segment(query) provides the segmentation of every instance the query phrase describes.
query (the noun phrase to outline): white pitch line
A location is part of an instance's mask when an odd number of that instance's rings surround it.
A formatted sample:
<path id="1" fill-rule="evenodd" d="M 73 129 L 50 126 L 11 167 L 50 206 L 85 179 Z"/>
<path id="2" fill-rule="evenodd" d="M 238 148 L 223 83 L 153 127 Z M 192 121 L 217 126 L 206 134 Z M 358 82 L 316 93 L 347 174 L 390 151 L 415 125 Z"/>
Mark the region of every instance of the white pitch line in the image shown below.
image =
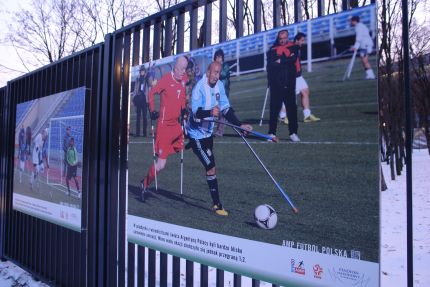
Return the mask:
<path id="1" fill-rule="evenodd" d="M 378 143 L 376 142 L 356 142 L 352 141 L 344 142 L 322 141 L 303 141 L 296 143 L 297 142 L 286 141 L 282 141 L 278 143 L 274 143 L 262 141 L 248 141 L 249 143 L 254 144 L 271 144 L 275 145 L 290 144 L 296 144 L 301 145 L 299 144 L 316 145 L 378 145 Z M 236 141 L 214 141 L 214 144 L 245 144 L 244 142 Z M 153 142 L 145 141 L 131 141 L 130 144 L 149 144 Z"/>

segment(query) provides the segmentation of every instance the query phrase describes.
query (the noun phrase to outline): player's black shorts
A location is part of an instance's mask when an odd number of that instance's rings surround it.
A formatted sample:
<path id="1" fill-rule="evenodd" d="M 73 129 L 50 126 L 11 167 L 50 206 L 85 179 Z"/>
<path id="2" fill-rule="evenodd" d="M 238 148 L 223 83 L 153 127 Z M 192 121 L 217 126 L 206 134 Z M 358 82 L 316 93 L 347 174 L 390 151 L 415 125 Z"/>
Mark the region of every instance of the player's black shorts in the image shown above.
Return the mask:
<path id="1" fill-rule="evenodd" d="M 197 156 L 202 163 L 206 170 L 207 171 L 215 167 L 215 160 L 213 152 L 213 137 L 208 137 L 210 138 L 198 139 L 194 139 L 190 138 L 190 143 L 193 151 Z"/>
<path id="2" fill-rule="evenodd" d="M 77 173 L 77 165 L 73 166 L 68 165 L 67 168 L 67 179 L 69 179 L 69 181 L 72 177 L 76 177 Z"/>

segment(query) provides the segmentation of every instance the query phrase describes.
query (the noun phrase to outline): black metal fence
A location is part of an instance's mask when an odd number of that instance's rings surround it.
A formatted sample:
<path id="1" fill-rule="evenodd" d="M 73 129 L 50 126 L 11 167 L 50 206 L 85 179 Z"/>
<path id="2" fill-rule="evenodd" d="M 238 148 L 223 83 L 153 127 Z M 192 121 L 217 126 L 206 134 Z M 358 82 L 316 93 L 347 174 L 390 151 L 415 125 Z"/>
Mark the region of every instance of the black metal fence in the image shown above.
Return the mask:
<path id="1" fill-rule="evenodd" d="M 171 54 L 172 41 L 176 42 L 176 54 L 183 53 L 186 44 L 192 50 L 197 48 L 198 28 L 198 8 L 204 6 L 204 47 L 212 44 L 212 1 L 189 0 L 151 16 L 106 36 L 105 42 L 9 82 L 7 87 L 0 89 L 0 112 L 1 126 L 0 130 L 1 160 L 0 165 L 1 257 L 11 260 L 38 277 L 54 285 L 69 286 L 126 286 L 157 286 L 167 286 L 168 270 L 172 270 L 172 286 L 180 286 L 180 258 L 173 257 L 168 268 L 168 255 L 160 253 L 159 268 L 156 267 L 156 251 L 126 242 L 126 181 L 130 67 L 160 58 L 161 43 L 163 43 L 164 57 Z M 16 104 L 83 86 L 86 88 L 85 119 L 85 140 L 83 166 L 82 229 L 79 233 L 13 210 L 12 203 Z M 219 43 L 227 40 L 227 0 L 219 0 Z M 254 33 L 261 31 L 261 1 L 254 0 Z M 185 266 L 186 286 L 193 286 L 194 276 L 194 262 L 186 261 Z M 273 0 L 273 27 L 280 26 L 280 1 Z M 200 265 L 200 286 L 209 286 L 208 266 Z M 185 43 L 185 16 L 188 12 L 190 20 L 189 43 Z M 216 286 L 224 286 L 224 271 L 216 270 Z M 243 1 L 236 0 L 237 19 L 243 18 Z M 243 21 L 236 22 L 236 38 L 243 36 Z M 233 275 L 233 286 L 241 286 L 241 275 Z M 299 14 L 300 2 L 295 1 L 295 15 Z M 318 1 L 318 15 L 322 15 L 322 1 Z M 177 23 L 177 30 L 173 33 L 172 21 Z M 252 280 L 252 286 L 259 286 L 259 280 Z M 343 0 L 344 8 L 348 8 L 348 2 Z M 154 42 L 150 48 L 150 38 Z M 160 269 L 158 279 L 156 269 Z M 149 276 L 145 280 L 146 269 Z"/>

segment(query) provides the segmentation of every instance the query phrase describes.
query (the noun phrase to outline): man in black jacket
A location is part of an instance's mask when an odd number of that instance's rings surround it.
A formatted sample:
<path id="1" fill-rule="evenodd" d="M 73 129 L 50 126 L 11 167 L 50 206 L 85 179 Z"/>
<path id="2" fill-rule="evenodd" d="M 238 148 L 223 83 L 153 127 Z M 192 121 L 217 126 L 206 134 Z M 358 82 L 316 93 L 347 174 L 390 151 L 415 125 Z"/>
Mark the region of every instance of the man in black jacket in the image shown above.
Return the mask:
<path id="1" fill-rule="evenodd" d="M 267 73 L 270 91 L 270 106 L 269 133 L 274 139 L 275 142 L 279 141 L 276 135 L 278 115 L 281 109 L 282 103 L 284 103 L 286 107 L 289 124 L 289 136 L 291 141 L 295 142 L 299 142 L 300 140 L 297 134 L 298 129 L 297 116 L 297 109 L 295 92 L 296 86 L 297 63 L 298 59 L 299 47 L 292 42 L 288 41 L 288 30 L 281 30 L 278 34 L 275 42 L 267 53 Z"/>

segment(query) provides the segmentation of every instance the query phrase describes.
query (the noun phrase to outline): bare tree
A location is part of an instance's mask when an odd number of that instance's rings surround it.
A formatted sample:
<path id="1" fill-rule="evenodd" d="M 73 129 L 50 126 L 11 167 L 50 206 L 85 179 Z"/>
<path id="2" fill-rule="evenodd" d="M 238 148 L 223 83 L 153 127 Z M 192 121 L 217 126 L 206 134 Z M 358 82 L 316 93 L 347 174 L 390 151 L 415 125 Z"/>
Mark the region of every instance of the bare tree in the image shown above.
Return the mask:
<path id="1" fill-rule="evenodd" d="M 379 92 L 381 132 L 387 147 L 387 160 L 389 161 L 391 169 L 391 178 L 394 179 L 396 174 L 400 176 L 405 160 L 405 139 L 404 135 L 405 125 L 405 117 L 404 94 L 403 85 L 404 81 L 403 66 L 404 65 L 403 52 L 404 43 L 402 42 L 401 31 L 401 0 L 383 0 L 379 8 L 379 31 L 380 47 L 378 52 L 379 67 L 379 83 L 378 88 Z M 414 16 L 418 6 L 421 1 L 415 0 L 410 0 L 408 4 L 409 8 L 409 20 L 408 27 L 410 31 L 413 31 Z M 427 41 L 417 41 L 417 46 L 419 46 Z M 414 33 L 411 33 L 411 42 L 413 42 Z M 413 49 L 414 45 L 407 43 Z M 413 98 L 416 95 L 412 94 Z"/>

